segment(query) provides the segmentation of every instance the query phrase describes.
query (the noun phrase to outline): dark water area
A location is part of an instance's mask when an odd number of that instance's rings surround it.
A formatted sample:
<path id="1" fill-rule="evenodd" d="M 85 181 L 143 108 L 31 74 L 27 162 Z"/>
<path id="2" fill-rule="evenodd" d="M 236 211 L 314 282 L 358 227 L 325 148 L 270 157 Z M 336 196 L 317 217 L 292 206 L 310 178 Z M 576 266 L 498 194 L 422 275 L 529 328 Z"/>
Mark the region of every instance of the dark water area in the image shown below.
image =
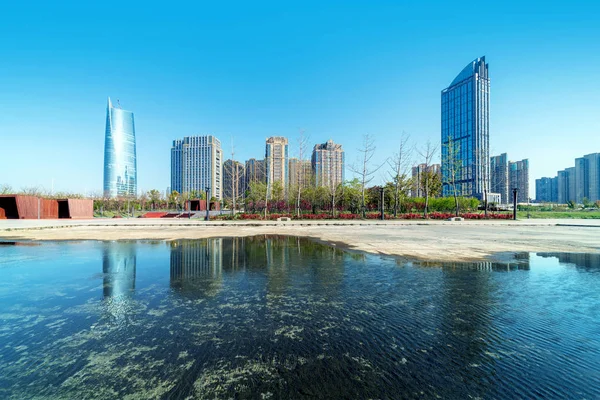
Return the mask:
<path id="1" fill-rule="evenodd" d="M 0 246 L 0 399 L 62 398 L 73 399 L 316 398 L 449 399 L 600 398 L 600 254 L 519 254 L 504 262 L 458 263 L 414 263 L 383 257 L 348 252 L 297 237 L 260 237 L 164 242 L 79 242 L 45 243 L 38 246 Z"/>

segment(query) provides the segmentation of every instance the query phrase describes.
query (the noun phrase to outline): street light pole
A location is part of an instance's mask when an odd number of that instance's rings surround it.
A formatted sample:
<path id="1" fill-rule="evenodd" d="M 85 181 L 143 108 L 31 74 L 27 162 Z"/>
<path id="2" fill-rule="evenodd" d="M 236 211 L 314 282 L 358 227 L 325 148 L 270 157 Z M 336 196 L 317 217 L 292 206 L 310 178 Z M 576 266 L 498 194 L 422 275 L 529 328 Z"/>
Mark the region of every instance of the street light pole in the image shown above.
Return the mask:
<path id="1" fill-rule="evenodd" d="M 210 187 L 206 187 L 206 221 L 209 221 L 210 200 Z"/>
<path id="2" fill-rule="evenodd" d="M 513 220 L 517 220 L 517 196 L 518 188 L 513 188 Z"/>
<path id="3" fill-rule="evenodd" d="M 384 211 L 385 213 L 384 196 L 384 186 L 380 187 L 380 201 L 381 213 L 380 218 L 381 220 L 385 220 L 385 216 Z"/>

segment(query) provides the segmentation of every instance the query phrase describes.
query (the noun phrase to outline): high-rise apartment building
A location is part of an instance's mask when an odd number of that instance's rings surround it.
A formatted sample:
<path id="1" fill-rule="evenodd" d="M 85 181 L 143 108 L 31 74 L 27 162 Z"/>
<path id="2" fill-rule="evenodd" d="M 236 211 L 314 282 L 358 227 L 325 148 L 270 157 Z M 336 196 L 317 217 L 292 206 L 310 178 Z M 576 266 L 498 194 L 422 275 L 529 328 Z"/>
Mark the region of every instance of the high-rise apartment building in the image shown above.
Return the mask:
<path id="1" fill-rule="evenodd" d="M 332 140 L 328 140 L 326 143 L 314 145 L 311 163 L 315 178 L 316 187 L 324 187 L 335 188 L 344 181 L 345 171 L 345 156 L 341 144 L 335 144 Z"/>
<path id="2" fill-rule="evenodd" d="M 551 178 L 549 177 L 544 177 L 536 180 L 536 202 L 543 202 L 558 203 L 558 177 Z"/>
<path id="3" fill-rule="evenodd" d="M 137 194 L 137 177 L 136 144 L 134 120 L 134 116 L 132 112 L 121 109 L 120 105 L 114 107 L 108 97 L 105 137 L 104 166 L 104 180 L 103 189 L 105 197 L 134 196 Z"/>
<path id="4" fill-rule="evenodd" d="M 265 163 L 264 160 L 258 160 L 251 158 L 245 162 L 245 189 L 248 189 L 250 187 L 250 183 L 266 183 Z"/>
<path id="5" fill-rule="evenodd" d="M 239 197 L 243 196 L 245 190 L 245 186 L 244 165 L 240 162 L 229 159 L 224 162 L 223 167 L 223 195 L 225 199 L 239 198 Z"/>
<path id="6" fill-rule="evenodd" d="M 289 175 L 288 166 L 288 140 L 284 137 L 271 137 L 266 140 L 265 166 L 267 185 L 271 188 L 274 182 L 281 182 L 282 185 L 285 191 L 288 184 Z"/>
<path id="7" fill-rule="evenodd" d="M 600 153 L 594 153 L 583 156 L 587 162 L 587 168 L 586 172 L 588 176 L 587 181 L 588 188 L 587 189 L 587 198 L 593 202 L 600 201 Z"/>
<path id="8" fill-rule="evenodd" d="M 575 166 L 558 172 L 557 177 L 558 202 L 564 204 L 572 201 L 581 204 L 586 199 L 592 202 L 600 201 L 600 153 L 592 153 L 579 158 L 575 159 Z"/>
<path id="9" fill-rule="evenodd" d="M 424 178 L 424 173 L 428 170 L 425 164 L 419 164 L 419 165 L 412 167 L 412 180 L 411 197 L 424 197 L 425 195 L 423 184 Z M 429 171 L 436 175 L 441 179 L 441 164 L 433 164 L 429 166 Z"/>
<path id="10" fill-rule="evenodd" d="M 522 203 L 529 202 L 529 167 L 528 158 L 523 160 L 514 162 L 509 162 L 509 190 L 511 193 L 514 188 L 518 189 L 517 196 L 517 202 Z"/>
<path id="11" fill-rule="evenodd" d="M 500 194 L 500 204 L 507 204 L 512 202 L 512 197 L 510 196 L 509 185 L 509 161 L 506 153 L 503 153 L 498 156 L 491 157 L 490 162 L 490 190 L 494 193 Z"/>
<path id="12" fill-rule="evenodd" d="M 589 184 L 588 161 L 585 157 L 575 158 L 575 202 L 579 204 L 583 203 L 583 199 L 585 198 L 589 199 Z"/>
<path id="13" fill-rule="evenodd" d="M 188 193 L 194 190 L 199 192 L 204 191 L 209 187 L 210 193 L 210 197 L 214 197 L 219 200 L 222 200 L 223 178 L 223 168 L 222 159 L 223 155 L 220 141 L 212 135 L 206 136 L 197 136 L 185 137 L 180 140 L 174 140 L 171 150 L 171 189 L 180 193 Z"/>
<path id="14" fill-rule="evenodd" d="M 481 198 L 489 191 L 490 168 L 489 145 L 489 97 L 490 91 L 489 68 L 484 56 L 469 63 L 441 93 L 441 139 L 443 196 L 453 196 L 453 188 L 450 171 L 455 168 L 455 185 L 458 196 L 473 196 Z"/>
<path id="15" fill-rule="evenodd" d="M 288 164 L 289 172 L 289 176 L 290 188 L 297 188 L 299 185 L 301 188 L 305 188 L 309 187 L 312 181 L 312 172 L 311 161 L 307 160 L 300 160 L 297 158 L 289 158 Z"/>

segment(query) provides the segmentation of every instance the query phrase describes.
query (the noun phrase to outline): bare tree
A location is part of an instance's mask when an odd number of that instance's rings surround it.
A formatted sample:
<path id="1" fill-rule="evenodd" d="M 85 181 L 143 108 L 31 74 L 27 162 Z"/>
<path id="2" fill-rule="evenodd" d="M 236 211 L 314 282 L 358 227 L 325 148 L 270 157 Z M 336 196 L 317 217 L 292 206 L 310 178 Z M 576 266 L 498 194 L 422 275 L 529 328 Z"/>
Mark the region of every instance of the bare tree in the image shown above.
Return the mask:
<path id="1" fill-rule="evenodd" d="M 304 130 L 300 130 L 298 142 L 298 160 L 297 177 L 296 210 L 298 218 L 300 218 L 301 214 L 300 204 L 301 200 L 301 194 L 302 190 L 306 185 L 307 180 L 310 179 L 306 175 L 304 164 L 304 158 L 307 151 L 308 141 L 308 137 L 304 135 Z"/>
<path id="2" fill-rule="evenodd" d="M 30 187 L 24 187 L 21 189 L 21 193 L 25 195 L 40 196 L 43 194 L 43 189 L 37 186 L 32 186 Z"/>
<path id="3" fill-rule="evenodd" d="M 229 177 L 231 185 L 231 205 L 232 203 L 231 212 L 232 216 L 235 213 L 236 201 L 240 196 L 239 191 L 240 184 L 242 177 L 240 176 L 240 172 L 241 164 L 235 161 L 235 149 L 232 137 L 231 154 L 231 163 L 227 163 L 227 167 L 224 174 Z"/>
<path id="4" fill-rule="evenodd" d="M 11 194 L 13 191 L 12 187 L 10 185 L 6 184 L 2 184 L 1 186 L 0 184 L 0 194 Z"/>
<path id="5" fill-rule="evenodd" d="M 436 154 L 438 150 L 437 145 L 434 145 L 428 140 L 423 148 L 417 151 L 424 161 L 423 164 L 424 171 L 422 180 L 423 182 L 423 188 L 425 196 L 424 218 L 428 218 L 428 212 L 429 198 L 432 187 L 432 183 L 434 183 L 432 175 L 433 172 L 432 167 L 432 161 Z"/>
<path id="6" fill-rule="evenodd" d="M 389 173 L 394 188 L 394 192 L 393 196 L 394 200 L 394 217 L 397 217 L 398 211 L 401 207 L 400 201 L 402 195 L 410 185 L 410 180 L 407 171 L 411 161 L 410 158 L 410 148 L 408 145 L 409 136 L 404 131 L 400 137 L 400 142 L 398 152 L 393 155 L 394 156 L 387 161 L 391 170 Z"/>
<path id="7" fill-rule="evenodd" d="M 363 137 L 363 142 L 362 147 L 357 150 L 361 153 L 358 163 L 349 167 L 352 172 L 358 175 L 361 187 L 361 205 L 363 218 L 366 217 L 365 197 L 366 187 L 373 179 L 375 173 L 384 165 L 382 164 L 376 167 L 372 166 L 371 161 L 374 155 L 376 148 L 374 144 L 374 138 L 369 134 L 365 134 Z"/>
<path id="8" fill-rule="evenodd" d="M 460 156 L 460 142 L 456 142 L 449 134 L 448 138 L 448 142 L 443 144 L 442 153 L 442 164 L 446 166 L 447 176 L 442 176 L 443 180 L 442 184 L 448 184 L 451 186 L 455 204 L 455 215 L 459 217 L 459 207 L 457 187 L 457 181 L 462 179 L 462 160 Z"/>

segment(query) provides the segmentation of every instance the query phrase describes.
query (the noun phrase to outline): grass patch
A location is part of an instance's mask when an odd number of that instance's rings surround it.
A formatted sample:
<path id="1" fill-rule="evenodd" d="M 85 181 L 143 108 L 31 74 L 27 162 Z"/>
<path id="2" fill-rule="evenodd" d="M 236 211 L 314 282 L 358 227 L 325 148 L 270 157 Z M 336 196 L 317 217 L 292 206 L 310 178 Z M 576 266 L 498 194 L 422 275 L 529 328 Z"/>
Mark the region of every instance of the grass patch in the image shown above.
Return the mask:
<path id="1" fill-rule="evenodd" d="M 589 211 L 579 210 L 573 211 L 530 211 L 529 213 L 526 211 L 518 211 L 517 214 L 518 219 L 527 219 L 528 215 L 533 219 L 600 219 L 600 210 Z"/>

